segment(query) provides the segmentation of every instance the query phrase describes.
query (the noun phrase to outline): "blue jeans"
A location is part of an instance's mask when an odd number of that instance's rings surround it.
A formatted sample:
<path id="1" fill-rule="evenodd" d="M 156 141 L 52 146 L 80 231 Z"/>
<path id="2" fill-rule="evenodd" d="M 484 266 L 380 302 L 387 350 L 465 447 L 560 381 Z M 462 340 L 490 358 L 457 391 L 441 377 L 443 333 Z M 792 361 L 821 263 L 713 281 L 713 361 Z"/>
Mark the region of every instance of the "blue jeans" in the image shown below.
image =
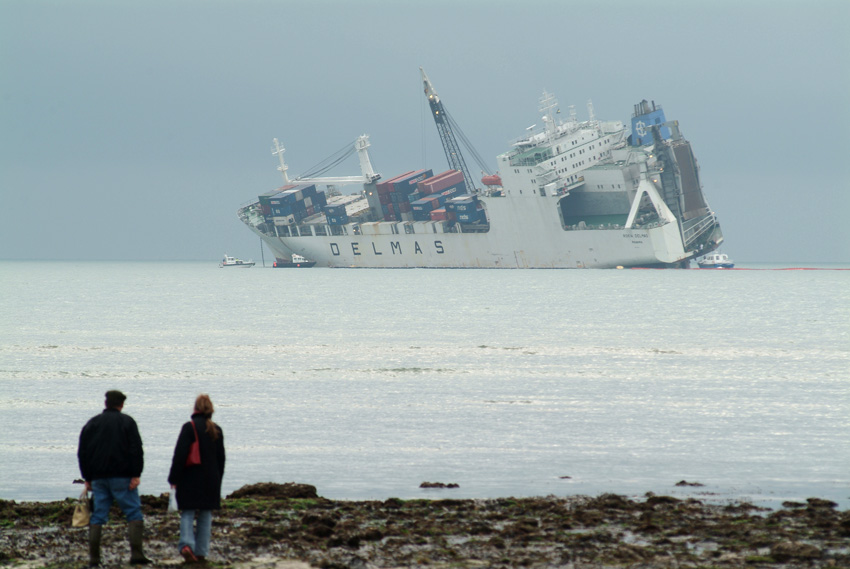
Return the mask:
<path id="1" fill-rule="evenodd" d="M 94 507 L 90 521 L 90 525 L 103 525 L 107 523 L 112 502 L 116 500 L 128 522 L 143 520 L 143 517 L 138 489 L 129 490 L 130 478 L 106 478 L 91 481 L 94 501 Z"/>
<path id="2" fill-rule="evenodd" d="M 212 518 L 212 510 L 182 510 L 180 522 L 180 538 L 178 546 L 178 551 L 182 550 L 184 546 L 189 546 L 196 555 L 206 557 L 209 552 Z M 197 511 L 197 524 L 193 530 L 194 519 Z"/>

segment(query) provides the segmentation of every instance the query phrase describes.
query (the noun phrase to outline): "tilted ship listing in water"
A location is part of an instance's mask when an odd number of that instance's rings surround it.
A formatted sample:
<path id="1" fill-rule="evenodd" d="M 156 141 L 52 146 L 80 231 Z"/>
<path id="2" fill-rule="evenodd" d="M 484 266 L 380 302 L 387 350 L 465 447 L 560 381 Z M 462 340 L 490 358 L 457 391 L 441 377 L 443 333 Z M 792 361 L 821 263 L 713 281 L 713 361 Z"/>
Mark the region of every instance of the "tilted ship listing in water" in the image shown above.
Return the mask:
<path id="1" fill-rule="evenodd" d="M 484 175 L 479 185 L 469 174 L 455 133 L 464 138 L 422 71 L 423 85 L 450 168 L 435 175 L 432 170 L 413 170 L 384 181 L 373 170 L 368 153 L 368 136 L 360 136 L 349 152 L 359 154 L 360 177 L 318 177 L 316 173 L 289 180 L 281 146 L 274 140 L 285 184 L 238 210 L 239 218 L 269 246 L 279 263 L 291 263 L 293 253 L 307 258 L 320 267 L 399 268 L 561 268 L 688 267 L 691 259 L 717 248 L 723 239 L 719 224 L 703 195 L 698 166 L 689 142 L 682 137 L 676 121 L 666 121 L 662 108 L 644 100 L 635 106 L 629 135 L 622 121 L 596 121 L 589 103 L 589 119 L 579 123 L 573 111 L 567 120 L 558 120 L 557 103 L 549 93 L 540 98 L 543 127 L 529 132 L 498 158 L 498 175 Z M 362 192 L 342 196 L 335 188 L 352 183 L 362 184 Z"/>

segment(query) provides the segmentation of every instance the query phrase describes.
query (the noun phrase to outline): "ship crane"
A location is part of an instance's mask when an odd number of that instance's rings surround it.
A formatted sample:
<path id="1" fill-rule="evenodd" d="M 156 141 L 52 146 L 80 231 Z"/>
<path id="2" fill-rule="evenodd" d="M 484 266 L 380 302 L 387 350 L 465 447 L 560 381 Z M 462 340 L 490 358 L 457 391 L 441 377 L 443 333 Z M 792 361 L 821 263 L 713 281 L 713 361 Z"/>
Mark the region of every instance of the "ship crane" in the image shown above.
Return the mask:
<path id="1" fill-rule="evenodd" d="M 276 138 L 273 140 L 274 146 L 271 154 L 278 156 L 280 164 L 278 168 L 282 175 L 285 184 L 320 184 L 330 186 L 354 184 L 368 184 L 377 181 L 382 176 L 374 171 L 368 154 L 369 136 L 364 134 L 357 138 L 352 149 L 348 149 L 344 154 L 322 169 L 316 169 L 308 175 L 298 177 L 294 179 L 290 179 L 287 173 L 288 167 L 283 157 L 285 150 Z M 320 174 L 341 162 L 356 151 L 359 157 L 361 176 L 349 176 L 321 177 Z"/>
<path id="2" fill-rule="evenodd" d="M 460 130 L 447 112 L 422 67 L 420 68 L 424 89 L 441 141 L 450 168 L 459 171 L 463 174 L 464 179 L 470 186 L 469 191 L 477 192 L 476 181 L 470 175 L 454 132 L 456 129 L 467 147 L 473 155 L 485 174 L 490 174 L 489 170 L 485 167 L 483 161 L 467 141 Z"/>

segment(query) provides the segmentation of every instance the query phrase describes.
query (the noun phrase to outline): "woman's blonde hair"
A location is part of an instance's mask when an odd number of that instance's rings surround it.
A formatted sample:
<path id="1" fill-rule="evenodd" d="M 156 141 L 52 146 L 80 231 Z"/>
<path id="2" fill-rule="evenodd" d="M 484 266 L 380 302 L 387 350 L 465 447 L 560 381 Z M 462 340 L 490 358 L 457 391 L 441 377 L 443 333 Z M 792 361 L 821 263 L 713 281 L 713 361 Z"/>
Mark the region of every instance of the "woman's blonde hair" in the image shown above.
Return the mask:
<path id="1" fill-rule="evenodd" d="M 214 412 L 214 406 L 208 394 L 199 394 L 195 401 L 194 408 L 195 412 L 203 415 L 206 419 L 206 431 L 214 441 L 218 438 L 218 430 L 216 429 L 216 425 L 211 418 Z"/>

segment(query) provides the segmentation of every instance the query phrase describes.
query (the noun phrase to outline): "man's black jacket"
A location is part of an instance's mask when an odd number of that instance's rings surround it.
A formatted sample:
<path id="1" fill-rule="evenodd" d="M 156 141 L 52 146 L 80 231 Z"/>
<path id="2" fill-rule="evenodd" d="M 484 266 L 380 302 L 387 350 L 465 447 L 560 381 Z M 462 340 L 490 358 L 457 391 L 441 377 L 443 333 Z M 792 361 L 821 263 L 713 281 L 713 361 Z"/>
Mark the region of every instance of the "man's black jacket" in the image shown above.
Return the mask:
<path id="1" fill-rule="evenodd" d="M 78 457 L 81 474 L 86 481 L 105 478 L 122 477 L 131 478 L 140 477 L 144 466 L 142 443 L 137 426 L 133 418 L 115 409 L 106 409 L 101 414 L 90 419 L 81 431 L 78 450 Z"/>

